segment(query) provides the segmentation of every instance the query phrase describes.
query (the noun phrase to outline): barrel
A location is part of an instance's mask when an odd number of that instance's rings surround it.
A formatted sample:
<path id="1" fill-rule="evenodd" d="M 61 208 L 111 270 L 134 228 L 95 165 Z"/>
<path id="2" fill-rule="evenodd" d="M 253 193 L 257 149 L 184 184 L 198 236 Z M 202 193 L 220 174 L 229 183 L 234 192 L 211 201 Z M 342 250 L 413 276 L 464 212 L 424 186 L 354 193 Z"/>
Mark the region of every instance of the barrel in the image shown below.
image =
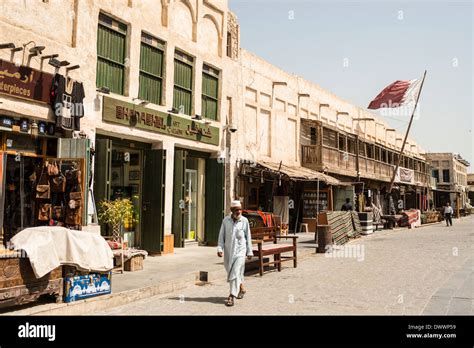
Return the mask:
<path id="1" fill-rule="evenodd" d="M 318 225 L 317 228 L 317 240 L 318 242 L 317 253 L 325 253 L 326 251 L 326 246 L 328 245 L 332 245 L 332 236 L 329 225 Z"/>
<path id="2" fill-rule="evenodd" d="M 363 213 L 358 213 L 362 231 L 361 230 L 361 234 L 366 235 L 370 234 L 374 232 L 373 221 L 373 213 L 369 212 L 361 212 Z"/>

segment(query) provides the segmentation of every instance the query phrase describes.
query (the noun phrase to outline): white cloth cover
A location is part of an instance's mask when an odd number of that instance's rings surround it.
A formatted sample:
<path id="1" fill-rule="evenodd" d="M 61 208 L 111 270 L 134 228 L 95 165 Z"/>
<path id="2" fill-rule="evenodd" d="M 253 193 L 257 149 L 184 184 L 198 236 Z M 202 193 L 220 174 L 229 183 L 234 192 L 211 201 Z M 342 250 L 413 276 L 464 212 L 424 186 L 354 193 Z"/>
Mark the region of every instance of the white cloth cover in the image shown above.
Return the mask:
<path id="1" fill-rule="evenodd" d="M 39 226 L 25 229 L 14 236 L 11 240 L 15 250 L 24 250 L 27 254 L 36 277 L 40 278 L 61 265 L 70 265 L 75 266 L 84 271 L 110 271 L 113 267 L 113 254 L 111 249 L 103 237 L 94 234 L 81 231 L 72 230 L 62 227 Z"/>

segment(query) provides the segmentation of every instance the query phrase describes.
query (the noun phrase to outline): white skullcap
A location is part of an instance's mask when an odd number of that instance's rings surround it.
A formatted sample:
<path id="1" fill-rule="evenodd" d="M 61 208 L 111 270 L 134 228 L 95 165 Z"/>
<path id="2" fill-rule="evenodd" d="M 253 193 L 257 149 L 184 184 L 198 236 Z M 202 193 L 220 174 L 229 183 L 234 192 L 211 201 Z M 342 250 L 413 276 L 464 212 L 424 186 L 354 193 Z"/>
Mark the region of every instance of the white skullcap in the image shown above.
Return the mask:
<path id="1" fill-rule="evenodd" d="M 241 207 L 241 202 L 238 200 L 233 200 L 231 203 L 231 208 L 237 207 Z"/>

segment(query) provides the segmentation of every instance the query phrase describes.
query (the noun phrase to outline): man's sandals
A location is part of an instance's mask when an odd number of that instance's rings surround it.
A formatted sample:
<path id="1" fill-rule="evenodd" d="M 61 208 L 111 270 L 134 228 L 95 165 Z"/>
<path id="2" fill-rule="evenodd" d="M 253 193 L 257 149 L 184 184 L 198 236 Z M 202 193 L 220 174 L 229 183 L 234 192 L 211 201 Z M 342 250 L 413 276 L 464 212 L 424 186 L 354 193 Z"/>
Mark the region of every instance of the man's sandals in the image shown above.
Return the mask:
<path id="1" fill-rule="evenodd" d="M 231 307 L 229 306 L 234 306 L 234 296 L 230 295 L 226 300 L 225 302 L 226 306 Z M 236 298 L 238 299 L 242 299 L 244 296 L 246 292 L 247 291 L 241 288 L 239 292 L 239 293 Z"/>
<path id="2" fill-rule="evenodd" d="M 225 304 L 226 306 L 231 307 L 229 306 L 234 306 L 234 296 L 231 295 L 226 299 Z"/>
<path id="3" fill-rule="evenodd" d="M 244 296 L 246 292 L 246 290 L 245 290 L 242 288 L 241 288 L 237 297 L 237 299 L 242 299 Z"/>

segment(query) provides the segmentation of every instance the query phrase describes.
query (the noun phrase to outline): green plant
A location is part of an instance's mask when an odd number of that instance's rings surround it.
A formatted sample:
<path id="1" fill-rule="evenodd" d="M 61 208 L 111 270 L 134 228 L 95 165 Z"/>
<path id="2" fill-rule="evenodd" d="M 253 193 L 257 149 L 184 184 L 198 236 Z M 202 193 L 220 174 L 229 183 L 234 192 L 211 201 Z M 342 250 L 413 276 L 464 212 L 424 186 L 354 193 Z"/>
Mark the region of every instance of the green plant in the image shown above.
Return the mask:
<path id="1" fill-rule="evenodd" d="M 103 200 L 99 203 L 99 207 L 98 218 L 100 222 L 111 225 L 113 229 L 113 234 L 114 238 L 118 238 L 120 235 L 121 228 L 126 220 L 136 221 L 134 210 L 134 206 L 130 199 L 117 199 L 112 201 L 108 200 Z"/>

